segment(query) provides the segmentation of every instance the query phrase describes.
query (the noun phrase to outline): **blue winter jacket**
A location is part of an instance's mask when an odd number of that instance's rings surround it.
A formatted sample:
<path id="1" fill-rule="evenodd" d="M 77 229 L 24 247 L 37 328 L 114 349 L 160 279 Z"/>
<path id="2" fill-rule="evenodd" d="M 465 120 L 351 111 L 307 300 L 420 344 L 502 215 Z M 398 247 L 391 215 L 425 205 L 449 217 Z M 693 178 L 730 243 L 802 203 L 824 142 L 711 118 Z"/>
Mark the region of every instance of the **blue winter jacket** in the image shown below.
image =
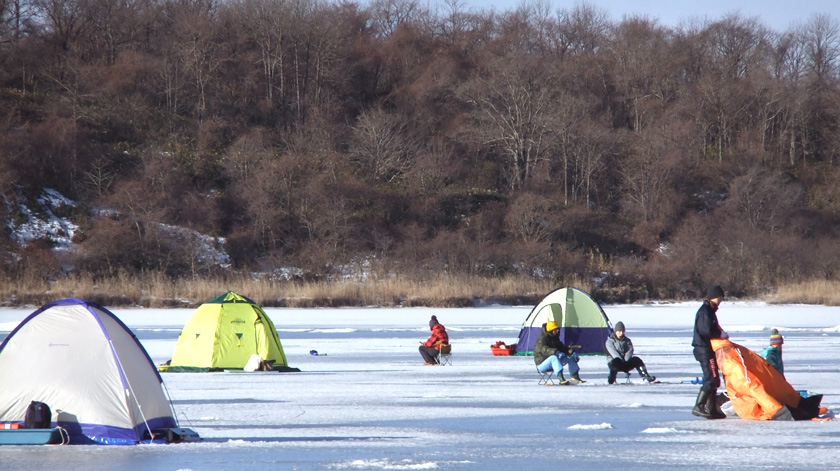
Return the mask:
<path id="1" fill-rule="evenodd" d="M 784 377 L 784 367 L 782 357 L 782 353 L 781 348 L 777 347 L 771 345 L 764 348 L 759 354 Z"/>

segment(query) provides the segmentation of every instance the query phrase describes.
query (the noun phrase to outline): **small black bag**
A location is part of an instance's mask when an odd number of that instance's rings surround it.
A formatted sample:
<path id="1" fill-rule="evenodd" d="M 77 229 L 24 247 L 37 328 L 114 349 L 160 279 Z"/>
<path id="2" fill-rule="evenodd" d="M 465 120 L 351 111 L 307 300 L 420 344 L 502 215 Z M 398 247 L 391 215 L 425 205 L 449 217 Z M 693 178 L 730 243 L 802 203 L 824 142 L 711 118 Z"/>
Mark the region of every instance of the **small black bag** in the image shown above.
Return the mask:
<path id="1" fill-rule="evenodd" d="M 51 411 L 48 405 L 42 402 L 35 401 L 31 401 L 26 413 L 23 428 L 28 429 L 41 429 L 50 428 L 51 420 Z"/>

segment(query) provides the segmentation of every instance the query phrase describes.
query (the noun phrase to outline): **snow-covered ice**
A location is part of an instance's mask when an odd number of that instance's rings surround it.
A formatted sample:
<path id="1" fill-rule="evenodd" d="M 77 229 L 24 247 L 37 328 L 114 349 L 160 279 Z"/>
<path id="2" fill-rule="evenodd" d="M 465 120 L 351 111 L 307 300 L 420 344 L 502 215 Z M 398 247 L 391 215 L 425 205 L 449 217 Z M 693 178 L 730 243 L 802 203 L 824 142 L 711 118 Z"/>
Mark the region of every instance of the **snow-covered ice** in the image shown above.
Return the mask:
<path id="1" fill-rule="evenodd" d="M 0 469 L 127 470 L 424 470 L 553 469 L 706 470 L 715 467 L 743 470 L 791 469 L 824 470 L 840 468 L 840 420 L 821 422 L 754 422 L 734 418 L 712 421 L 690 415 L 699 386 L 685 382 L 701 374 L 690 348 L 693 318 L 699 303 L 603 306 L 612 322 L 623 321 L 637 351 L 662 384 L 643 385 L 634 374 L 630 384 L 608 385 L 605 357 L 581 357 L 581 373 L 587 384 L 572 386 L 539 386 L 532 357 L 491 356 L 489 346 L 500 340 L 513 344 L 530 306 L 463 309 L 393 308 L 350 309 L 265 309 L 276 325 L 290 364 L 303 370 L 299 373 L 252 373 L 162 374 L 181 426 L 195 429 L 204 439 L 198 443 L 117 447 L 98 446 L 0 447 Z M 824 394 L 823 406 L 840 411 L 840 307 L 724 303 L 717 315 L 734 341 L 758 351 L 765 346 L 773 326 L 783 333 L 785 373 L 794 387 Z M 170 358 L 179 332 L 193 310 L 112 309 L 134 332 L 157 364 Z M 453 346 L 453 366 L 423 367 L 417 347 L 428 335 L 428 319 L 433 313 L 448 328 Z M 0 339 L 35 308 L 0 310 Z"/>

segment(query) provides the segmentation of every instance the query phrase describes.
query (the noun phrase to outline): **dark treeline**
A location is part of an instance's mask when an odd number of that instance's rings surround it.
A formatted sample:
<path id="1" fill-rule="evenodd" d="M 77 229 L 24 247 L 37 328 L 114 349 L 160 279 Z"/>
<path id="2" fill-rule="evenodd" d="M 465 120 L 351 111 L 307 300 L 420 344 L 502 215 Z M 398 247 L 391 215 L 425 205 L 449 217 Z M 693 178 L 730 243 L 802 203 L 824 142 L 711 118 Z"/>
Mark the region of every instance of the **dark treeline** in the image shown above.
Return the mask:
<path id="1" fill-rule="evenodd" d="M 56 254 L 45 242 L 19 247 L 4 236 L 5 275 L 57 276 L 68 270 L 102 276 L 150 271 L 177 277 L 214 275 L 213 268 L 201 263 L 196 244 L 165 230 L 170 224 L 225 238 L 234 269 L 267 271 L 292 266 L 320 278 L 355 264 L 383 274 L 417 277 L 439 271 L 485 276 L 516 274 L 562 280 L 598 277 L 639 297 L 681 298 L 715 282 L 740 295 L 758 295 L 795 279 L 840 279 L 840 25 L 831 16 L 817 16 L 787 31 L 772 31 L 756 19 L 734 15 L 669 28 L 646 16 L 610 21 L 608 13 L 586 3 L 556 9 L 539 0 L 507 12 L 469 10 L 458 0 L 450 0 L 433 10 L 414 0 L 375 0 L 368 4 L 313 0 L 0 0 L 0 188 L 4 220 L 20 217 L 15 208 L 50 187 L 79 202 L 69 215 L 80 226 L 77 251 Z"/>

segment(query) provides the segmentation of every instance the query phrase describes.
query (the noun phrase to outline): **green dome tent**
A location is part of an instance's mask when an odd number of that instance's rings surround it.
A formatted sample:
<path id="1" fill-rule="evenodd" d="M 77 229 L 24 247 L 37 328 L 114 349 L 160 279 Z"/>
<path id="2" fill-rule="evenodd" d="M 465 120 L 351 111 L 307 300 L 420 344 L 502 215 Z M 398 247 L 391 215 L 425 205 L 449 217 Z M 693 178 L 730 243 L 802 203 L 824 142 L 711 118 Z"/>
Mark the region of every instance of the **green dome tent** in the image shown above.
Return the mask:
<path id="1" fill-rule="evenodd" d="M 272 369 L 278 371 L 300 371 L 288 367 L 283 348 L 273 323 L 260 306 L 248 298 L 237 294 L 232 291 L 211 299 L 197 308 L 180 333 L 172 359 L 166 371 L 173 372 L 196 372 L 230 370 L 242 370 L 255 353 L 260 359 L 272 364 Z"/>
<path id="2" fill-rule="evenodd" d="M 553 291 L 544 297 L 532 310 L 523 323 L 516 348 L 516 355 L 532 355 L 535 343 L 542 330 L 542 325 L 549 321 L 555 321 L 560 327 L 560 340 L 569 347 L 574 348 L 580 354 L 606 354 L 605 342 L 612 330 L 608 317 L 599 304 L 583 291 L 577 288 L 565 287 Z"/>

